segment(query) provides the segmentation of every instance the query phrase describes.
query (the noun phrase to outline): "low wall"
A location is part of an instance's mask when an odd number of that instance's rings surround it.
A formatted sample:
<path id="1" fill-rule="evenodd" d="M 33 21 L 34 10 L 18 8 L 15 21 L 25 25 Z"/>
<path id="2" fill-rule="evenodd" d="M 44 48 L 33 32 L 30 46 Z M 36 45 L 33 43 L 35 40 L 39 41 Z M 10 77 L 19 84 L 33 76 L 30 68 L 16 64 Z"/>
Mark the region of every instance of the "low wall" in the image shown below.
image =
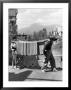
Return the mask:
<path id="1" fill-rule="evenodd" d="M 29 68 L 37 68 L 35 69 L 42 68 L 40 67 L 44 65 L 45 56 L 43 55 L 39 55 L 39 59 L 38 60 L 36 55 L 29 56 L 17 55 L 17 66 L 23 67 L 24 69 L 24 67 Z M 62 67 L 62 65 L 61 56 L 54 56 L 56 64 L 56 67 Z M 10 62 L 10 66 L 12 64 L 11 61 L 12 63 L 12 59 Z"/>
<path id="2" fill-rule="evenodd" d="M 17 60 L 17 66 L 29 68 L 40 68 L 40 67 L 38 63 L 37 56 L 36 55 L 26 56 L 18 55 Z"/>

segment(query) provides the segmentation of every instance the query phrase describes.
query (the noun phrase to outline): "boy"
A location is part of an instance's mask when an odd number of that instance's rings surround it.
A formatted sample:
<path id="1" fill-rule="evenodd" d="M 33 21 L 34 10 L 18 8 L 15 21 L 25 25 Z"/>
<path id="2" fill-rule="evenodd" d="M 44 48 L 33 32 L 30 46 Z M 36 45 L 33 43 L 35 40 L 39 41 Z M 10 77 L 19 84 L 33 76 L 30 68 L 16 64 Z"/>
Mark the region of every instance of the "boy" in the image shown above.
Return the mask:
<path id="1" fill-rule="evenodd" d="M 43 63 L 47 64 L 48 62 L 49 61 L 50 61 L 51 67 L 51 71 L 58 71 L 56 69 L 55 60 L 52 53 L 52 50 L 51 50 L 53 42 L 57 40 L 58 39 L 54 37 L 50 37 L 48 42 L 45 42 L 44 48 L 43 52 L 46 58 L 45 57 L 45 62 Z"/>
<path id="2" fill-rule="evenodd" d="M 16 42 L 14 41 L 12 41 L 11 44 L 12 56 L 13 57 L 12 62 L 12 67 L 14 70 L 14 62 L 15 64 L 15 69 L 16 67 L 16 61 L 17 53 Z"/>

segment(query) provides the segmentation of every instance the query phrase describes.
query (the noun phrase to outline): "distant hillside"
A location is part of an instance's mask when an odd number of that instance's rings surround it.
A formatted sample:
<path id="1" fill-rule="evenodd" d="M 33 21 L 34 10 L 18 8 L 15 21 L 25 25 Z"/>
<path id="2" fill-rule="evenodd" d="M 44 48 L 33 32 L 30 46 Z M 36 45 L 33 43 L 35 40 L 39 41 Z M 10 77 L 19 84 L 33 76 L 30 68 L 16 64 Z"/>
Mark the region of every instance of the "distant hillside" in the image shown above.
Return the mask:
<path id="1" fill-rule="evenodd" d="M 55 31 L 57 26 L 57 28 L 60 27 L 61 29 L 61 26 L 57 25 L 44 25 L 37 23 L 32 24 L 31 26 L 23 28 L 19 30 L 18 29 L 18 33 L 22 33 L 20 34 L 24 33 L 27 34 L 33 34 L 34 31 L 37 32 L 43 29 L 44 28 L 46 28 L 47 32 L 47 33 L 53 30 L 54 31 Z"/>

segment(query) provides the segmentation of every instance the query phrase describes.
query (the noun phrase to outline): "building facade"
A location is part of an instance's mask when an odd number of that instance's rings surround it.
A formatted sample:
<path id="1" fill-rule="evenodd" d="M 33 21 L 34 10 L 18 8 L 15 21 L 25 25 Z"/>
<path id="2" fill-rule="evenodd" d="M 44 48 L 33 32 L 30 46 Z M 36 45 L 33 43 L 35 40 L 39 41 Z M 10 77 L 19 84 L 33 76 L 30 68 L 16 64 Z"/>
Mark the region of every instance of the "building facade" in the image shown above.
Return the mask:
<path id="1" fill-rule="evenodd" d="M 17 26 L 16 22 L 17 18 L 16 19 L 18 11 L 17 9 L 9 9 L 9 36 L 13 39 L 17 34 Z"/>
<path id="2" fill-rule="evenodd" d="M 17 24 L 16 23 L 18 10 L 16 9 L 9 9 L 8 12 L 8 26 L 9 28 L 8 33 L 9 37 L 8 35 L 9 40 L 9 44 L 8 42 L 9 48 L 9 66 L 12 62 L 12 56 L 11 47 L 10 49 L 11 42 L 13 39 L 17 39 L 16 35 L 17 37 Z"/>

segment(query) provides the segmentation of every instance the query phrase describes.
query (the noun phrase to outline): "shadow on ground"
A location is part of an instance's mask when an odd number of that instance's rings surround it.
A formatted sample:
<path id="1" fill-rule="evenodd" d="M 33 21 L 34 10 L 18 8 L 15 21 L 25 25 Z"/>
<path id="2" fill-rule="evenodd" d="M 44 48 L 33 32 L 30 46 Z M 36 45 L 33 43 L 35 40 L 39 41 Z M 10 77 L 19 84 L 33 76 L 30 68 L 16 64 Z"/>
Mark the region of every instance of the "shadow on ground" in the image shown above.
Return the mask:
<path id="1" fill-rule="evenodd" d="M 47 72 L 54 72 L 50 69 L 52 68 L 44 68 L 44 71 Z M 55 72 L 62 71 L 62 68 L 59 67 L 55 69 L 58 70 Z"/>
<path id="2" fill-rule="evenodd" d="M 29 70 L 28 70 L 26 71 L 25 71 L 19 74 L 9 73 L 9 81 L 23 81 L 33 72 Z"/>

